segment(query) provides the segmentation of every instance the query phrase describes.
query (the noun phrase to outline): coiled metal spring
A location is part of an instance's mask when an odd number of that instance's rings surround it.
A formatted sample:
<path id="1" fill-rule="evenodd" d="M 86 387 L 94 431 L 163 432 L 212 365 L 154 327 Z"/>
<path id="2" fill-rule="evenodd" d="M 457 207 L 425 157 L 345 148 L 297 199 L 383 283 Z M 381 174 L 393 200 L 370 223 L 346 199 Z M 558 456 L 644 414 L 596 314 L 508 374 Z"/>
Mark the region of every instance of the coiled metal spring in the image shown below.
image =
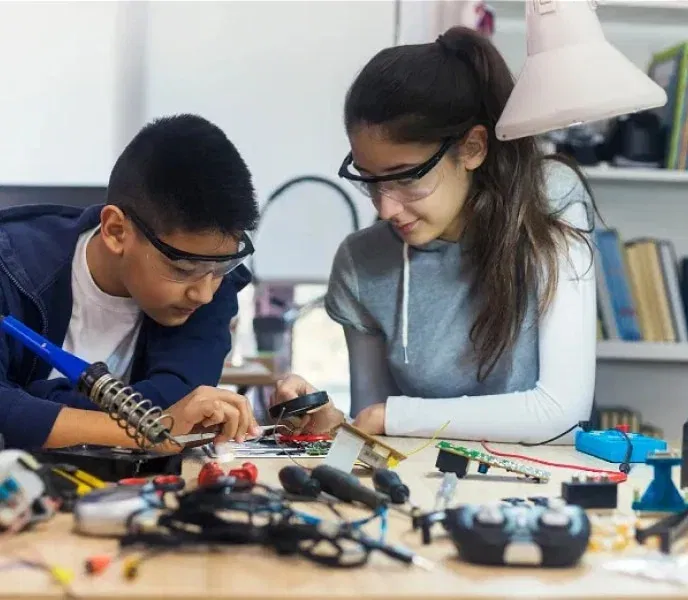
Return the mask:
<path id="1" fill-rule="evenodd" d="M 143 398 L 141 394 L 108 373 L 101 376 L 93 385 L 89 393 L 90 399 L 104 411 L 123 428 L 128 436 L 133 439 L 141 449 L 147 449 L 172 438 L 170 432 L 175 421 L 172 416 L 163 412 L 161 408 L 152 405 L 151 401 Z"/>

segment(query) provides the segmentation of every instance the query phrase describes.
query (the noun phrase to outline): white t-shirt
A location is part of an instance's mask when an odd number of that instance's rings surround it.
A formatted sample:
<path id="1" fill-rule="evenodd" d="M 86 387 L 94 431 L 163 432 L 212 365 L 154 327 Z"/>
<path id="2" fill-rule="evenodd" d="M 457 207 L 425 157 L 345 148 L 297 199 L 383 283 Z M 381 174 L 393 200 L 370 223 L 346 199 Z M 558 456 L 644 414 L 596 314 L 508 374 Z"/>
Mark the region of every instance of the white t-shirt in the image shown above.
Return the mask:
<path id="1" fill-rule="evenodd" d="M 105 362 L 113 375 L 127 383 L 142 319 L 142 312 L 132 298 L 116 297 L 105 293 L 96 284 L 87 265 L 86 250 L 88 242 L 99 229 L 98 227 L 82 234 L 78 240 L 73 260 L 71 282 L 73 300 L 71 318 L 62 348 L 67 351 L 90 363 Z M 63 377 L 57 370 L 52 370 L 49 379 Z"/>

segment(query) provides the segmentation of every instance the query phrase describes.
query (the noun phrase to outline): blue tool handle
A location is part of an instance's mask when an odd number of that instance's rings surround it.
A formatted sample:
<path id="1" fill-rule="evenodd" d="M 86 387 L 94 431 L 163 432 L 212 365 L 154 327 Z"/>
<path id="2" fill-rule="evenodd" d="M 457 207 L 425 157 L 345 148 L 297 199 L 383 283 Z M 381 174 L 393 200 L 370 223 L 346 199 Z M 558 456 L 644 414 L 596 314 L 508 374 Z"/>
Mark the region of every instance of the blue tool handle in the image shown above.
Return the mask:
<path id="1" fill-rule="evenodd" d="M 72 385 L 77 385 L 82 374 L 90 365 L 85 361 L 61 349 L 13 317 L 5 316 L 0 319 L 0 329 L 15 339 L 69 379 Z"/>

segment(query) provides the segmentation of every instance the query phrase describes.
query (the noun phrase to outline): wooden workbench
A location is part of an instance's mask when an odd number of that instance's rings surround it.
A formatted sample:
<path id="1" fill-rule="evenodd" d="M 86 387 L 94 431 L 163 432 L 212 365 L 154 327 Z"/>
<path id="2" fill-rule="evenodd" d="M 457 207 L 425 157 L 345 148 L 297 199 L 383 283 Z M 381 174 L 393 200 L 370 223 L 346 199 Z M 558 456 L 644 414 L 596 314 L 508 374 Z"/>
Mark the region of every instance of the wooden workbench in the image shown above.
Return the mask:
<path id="1" fill-rule="evenodd" d="M 95 577 L 82 574 L 83 561 L 89 556 L 115 552 L 116 541 L 81 537 L 71 533 L 71 515 L 62 515 L 30 532 L 25 532 L 8 541 L 0 541 L 0 561 L 19 548 L 36 549 L 49 561 L 70 567 L 78 572 L 72 588 L 75 596 L 89 599 L 154 598 L 210 600 L 223 598 L 261 600 L 285 598 L 308 600 L 342 599 L 451 598 L 636 598 L 685 597 L 687 590 L 609 572 L 601 566 L 609 556 L 588 553 L 578 567 L 565 570 L 478 567 L 460 563 L 449 540 L 438 540 L 430 546 L 422 546 L 418 532 L 411 532 L 407 516 L 390 513 L 389 540 L 415 549 L 424 557 L 436 563 L 433 572 L 400 564 L 375 553 L 366 567 L 353 570 L 330 570 L 314 565 L 299 557 L 278 558 L 271 550 L 249 547 L 238 547 L 216 554 L 170 554 L 157 557 L 145 563 L 138 578 L 130 582 L 123 579 L 117 562 L 106 573 Z M 561 481 L 571 476 L 571 470 L 552 468 L 552 480 L 546 484 L 527 483 L 493 469 L 486 475 L 473 475 L 459 482 L 455 502 L 486 502 L 514 496 L 559 495 Z M 432 508 L 440 477 L 434 469 L 436 449 L 428 447 L 401 464 L 397 470 L 411 489 L 413 500 L 425 508 Z M 0 571 L 0 598 L 63 598 L 61 590 L 41 571 L 22 567 Z M 578 454 L 569 447 L 525 448 L 498 446 L 501 451 L 508 450 L 555 461 L 606 467 L 606 463 Z M 634 487 L 644 491 L 653 473 L 648 467 L 639 466 L 619 491 L 620 509 L 628 513 Z M 276 459 L 257 459 L 261 481 L 278 485 L 277 472 L 288 461 Z M 403 452 L 418 446 L 418 440 L 393 440 L 386 440 Z M 199 464 L 186 461 L 185 476 L 195 477 Z M 308 459 L 313 466 L 322 459 Z"/>

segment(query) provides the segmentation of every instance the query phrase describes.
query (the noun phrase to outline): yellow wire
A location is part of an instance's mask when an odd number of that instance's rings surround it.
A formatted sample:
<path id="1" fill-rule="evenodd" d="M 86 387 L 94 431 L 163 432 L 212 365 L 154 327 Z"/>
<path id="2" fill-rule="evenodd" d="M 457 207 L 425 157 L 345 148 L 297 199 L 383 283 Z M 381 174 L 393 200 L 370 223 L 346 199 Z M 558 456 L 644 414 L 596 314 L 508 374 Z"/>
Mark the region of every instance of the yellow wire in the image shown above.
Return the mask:
<path id="1" fill-rule="evenodd" d="M 448 421 L 438 429 L 429 440 L 407 454 L 408 457 L 419 452 L 423 450 L 429 446 L 434 442 L 435 442 L 438 437 L 441 433 L 451 423 Z"/>

